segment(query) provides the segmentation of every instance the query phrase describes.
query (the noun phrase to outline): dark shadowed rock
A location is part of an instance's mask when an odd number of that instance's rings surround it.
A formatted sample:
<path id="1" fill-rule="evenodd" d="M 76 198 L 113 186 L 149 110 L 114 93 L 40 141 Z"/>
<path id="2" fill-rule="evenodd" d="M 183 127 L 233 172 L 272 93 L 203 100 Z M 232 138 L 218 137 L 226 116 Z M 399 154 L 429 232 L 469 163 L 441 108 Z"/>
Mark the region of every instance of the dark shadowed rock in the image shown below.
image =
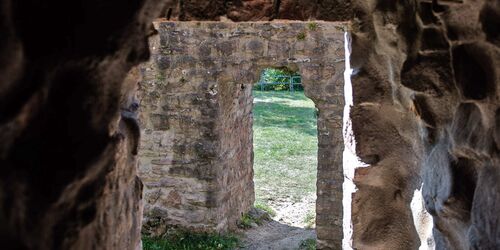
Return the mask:
<path id="1" fill-rule="evenodd" d="M 140 241 L 142 183 L 136 176 L 136 159 L 139 137 L 139 128 L 135 119 L 136 103 L 133 98 L 137 82 L 124 80 L 131 67 L 148 58 L 149 52 L 146 35 L 149 31 L 150 21 L 158 15 L 156 10 L 162 6 L 161 1 L 134 1 L 124 5 L 119 1 L 89 1 L 67 2 L 13 1 L 7 0 L 0 3 L 0 131 L 1 145 L 0 152 L 0 243 L 4 249 L 137 249 Z"/>

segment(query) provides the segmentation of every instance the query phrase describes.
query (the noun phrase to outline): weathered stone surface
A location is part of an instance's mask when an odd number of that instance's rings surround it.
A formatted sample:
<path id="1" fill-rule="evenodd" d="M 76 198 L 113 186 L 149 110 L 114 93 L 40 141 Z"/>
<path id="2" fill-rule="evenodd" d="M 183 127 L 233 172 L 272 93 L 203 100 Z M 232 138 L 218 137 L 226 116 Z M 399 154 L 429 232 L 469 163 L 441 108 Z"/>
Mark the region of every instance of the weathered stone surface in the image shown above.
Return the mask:
<path id="1" fill-rule="evenodd" d="M 319 137 L 318 196 L 318 231 L 320 246 L 324 248 L 339 246 L 342 238 L 341 224 L 342 208 L 342 123 L 343 107 L 344 35 L 345 24 L 321 22 L 280 22 L 227 23 L 207 22 L 157 22 L 159 35 L 151 44 L 153 60 L 142 66 L 144 78 L 141 84 L 141 127 L 144 133 L 142 138 L 140 174 L 145 184 L 145 218 L 149 231 L 159 221 L 170 226 L 175 225 L 196 230 L 209 230 L 224 231 L 234 229 L 242 214 L 248 212 L 254 201 L 253 173 L 252 112 L 253 105 L 252 84 L 258 81 L 261 71 L 267 67 L 287 67 L 300 71 L 306 94 L 315 102 L 319 111 L 318 124 Z M 168 56 L 168 64 L 163 64 L 158 55 Z M 184 60 L 188 54 L 192 60 Z M 195 211 L 200 216 L 192 216 Z"/>
<path id="2" fill-rule="evenodd" d="M 228 4 L 227 17 L 234 21 L 249 21 L 251 20 L 256 21 L 260 20 L 265 21 L 269 20 L 275 17 L 276 8 L 277 8 L 274 0 L 238 0 L 236 1 L 230 1 Z"/>
<path id="3" fill-rule="evenodd" d="M 132 66 L 148 58 L 149 52 L 145 38 L 152 19 L 158 15 L 156 9 L 161 8 L 160 1 L 138 1 L 128 4 L 118 1 L 83 1 L 73 2 L 51 1 L 17 1 L 5 0 L 0 2 L 0 95 L 0 244 L 3 249 L 139 249 L 140 240 L 142 183 L 136 176 L 137 152 L 140 131 L 134 117 L 137 106 L 132 95 L 138 82 L 123 79 Z"/>
<path id="4" fill-rule="evenodd" d="M 494 141 L 493 131 L 498 131 L 498 123 L 494 121 L 499 106 L 500 52 L 497 40 L 497 32 L 491 28 L 498 22 L 499 1 L 366 1 L 353 1 L 356 16 L 353 23 L 351 64 L 352 68 L 353 105 L 349 112 L 354 139 L 348 147 L 354 149 L 357 156 L 368 166 L 349 166 L 355 168 L 354 181 L 358 190 L 353 194 L 352 213 L 353 236 L 350 242 L 353 247 L 359 249 L 415 249 L 419 247 L 442 249 L 495 249 L 499 247 L 500 238 L 497 233 L 499 225 L 497 209 L 491 204 L 500 202 L 497 195 L 499 166 L 499 147 Z M 433 218 L 433 238 L 428 229 L 416 228 L 411 224 L 429 225 L 423 213 L 411 209 L 419 200 L 417 189 L 422 191 L 425 206 Z"/>
<path id="5" fill-rule="evenodd" d="M 212 20 L 221 21 L 228 19 L 236 22 L 255 21 L 269 21 L 275 19 L 302 20 L 346 21 L 353 17 L 353 10 L 351 6 L 351 0 L 317 0 L 313 1 L 307 0 L 211 0 L 204 1 L 194 0 L 173 0 L 166 6 L 162 12 L 162 16 L 168 20 L 194 21 L 201 20 Z"/>

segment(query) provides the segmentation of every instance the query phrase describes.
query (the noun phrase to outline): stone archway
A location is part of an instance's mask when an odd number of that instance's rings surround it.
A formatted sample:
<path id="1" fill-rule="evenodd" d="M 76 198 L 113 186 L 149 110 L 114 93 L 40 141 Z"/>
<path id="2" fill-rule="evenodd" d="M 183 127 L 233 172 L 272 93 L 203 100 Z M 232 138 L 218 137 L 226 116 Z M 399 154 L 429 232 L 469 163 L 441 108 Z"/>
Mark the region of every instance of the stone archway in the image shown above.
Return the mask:
<path id="1" fill-rule="evenodd" d="M 261 70 L 269 66 L 286 66 L 300 70 L 306 96 L 313 100 L 319 111 L 318 124 L 318 140 L 317 223 L 318 247 L 340 246 L 342 239 L 342 185 L 343 181 L 342 158 L 343 149 L 342 128 L 344 101 L 344 23 L 280 21 L 270 22 L 226 23 L 222 22 L 155 22 L 159 35 L 151 41 L 152 60 L 141 68 L 143 79 L 140 87 L 142 136 L 140 174 L 145 186 L 145 223 L 151 225 L 160 224 L 177 225 L 195 230 L 224 231 L 234 229 L 242 214 L 248 211 L 254 202 L 252 128 L 252 83 L 257 81 Z"/>

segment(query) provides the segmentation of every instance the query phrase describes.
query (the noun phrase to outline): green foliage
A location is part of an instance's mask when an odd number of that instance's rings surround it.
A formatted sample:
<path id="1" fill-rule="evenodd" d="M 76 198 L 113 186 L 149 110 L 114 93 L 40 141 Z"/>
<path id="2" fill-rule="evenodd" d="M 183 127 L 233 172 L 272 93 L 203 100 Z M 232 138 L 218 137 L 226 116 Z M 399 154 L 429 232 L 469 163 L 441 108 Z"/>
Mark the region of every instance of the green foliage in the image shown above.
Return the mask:
<path id="1" fill-rule="evenodd" d="M 266 212 L 272 217 L 276 216 L 276 211 L 274 211 L 274 209 L 267 205 L 267 204 L 259 202 L 258 204 L 256 201 L 255 208 L 260 209 Z"/>
<path id="2" fill-rule="evenodd" d="M 143 249 L 146 250 L 229 250 L 238 248 L 240 245 L 239 239 L 237 237 L 230 235 L 224 235 L 204 233 L 190 233 L 183 231 L 174 231 L 162 237 L 153 237 L 143 236 Z"/>
<path id="3" fill-rule="evenodd" d="M 316 240 L 311 238 L 312 239 L 307 239 L 301 242 L 299 250 L 316 250 Z"/>
<path id="4" fill-rule="evenodd" d="M 264 86 L 263 90 L 280 91 L 288 91 L 289 89 L 289 85 L 287 82 L 286 84 L 282 84 L 266 85 Z M 255 86 L 255 90 L 260 90 L 260 86 Z"/>
<path id="5" fill-rule="evenodd" d="M 241 219 L 239 223 L 239 227 L 244 229 L 248 229 L 251 228 L 253 223 L 257 223 L 256 222 L 253 217 L 252 217 L 248 214 L 244 214 Z"/>
<path id="6" fill-rule="evenodd" d="M 300 78 L 300 74 L 285 67 L 286 68 L 267 68 L 262 72 L 260 81 L 268 83 L 281 83 L 283 84 L 265 85 L 263 90 L 272 90 L 276 91 L 289 90 L 289 84 L 290 78 L 288 77 L 293 77 L 294 83 L 301 83 Z M 301 85 L 294 85 L 294 89 L 301 90 L 303 89 Z M 259 91 L 261 87 L 259 84 L 255 84 L 254 89 Z"/>
<path id="7" fill-rule="evenodd" d="M 296 76 L 300 77 L 300 74 L 296 72 L 292 71 L 287 68 L 269 68 L 264 70 L 261 77 L 266 82 L 279 82 L 288 83 L 289 79 L 288 77 L 292 76 Z"/>
<path id="8" fill-rule="evenodd" d="M 297 35 L 297 40 L 301 41 L 305 40 L 306 36 L 307 36 L 305 32 L 302 32 Z"/>
<path id="9" fill-rule="evenodd" d="M 308 25 L 307 25 L 309 29 L 309 30 L 314 31 L 316 31 L 318 29 L 318 25 L 319 24 L 315 23 L 311 22 L 313 23 L 308 23 Z"/>
<path id="10" fill-rule="evenodd" d="M 261 225 L 265 219 L 270 217 L 257 217 L 259 218 L 254 217 L 249 213 L 247 213 L 243 215 L 239 222 L 238 226 L 243 229 L 247 229 L 252 228 L 252 227 L 254 224 L 259 225 Z"/>

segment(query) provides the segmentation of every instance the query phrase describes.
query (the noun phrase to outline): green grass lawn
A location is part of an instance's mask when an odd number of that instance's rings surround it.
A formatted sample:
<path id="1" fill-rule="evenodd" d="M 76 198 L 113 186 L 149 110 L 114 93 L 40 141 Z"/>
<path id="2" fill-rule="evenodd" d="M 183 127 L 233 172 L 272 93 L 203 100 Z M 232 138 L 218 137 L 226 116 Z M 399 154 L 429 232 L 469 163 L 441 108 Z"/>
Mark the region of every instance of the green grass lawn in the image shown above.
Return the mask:
<path id="1" fill-rule="evenodd" d="M 266 204 L 269 199 L 284 198 L 289 198 L 293 201 L 298 201 L 307 195 L 314 194 L 316 190 L 317 158 L 317 131 L 316 110 L 313 102 L 305 96 L 303 92 L 297 91 L 293 93 L 286 91 L 254 91 L 254 123 L 253 127 L 254 133 L 254 164 L 256 195 L 257 202 Z"/>

